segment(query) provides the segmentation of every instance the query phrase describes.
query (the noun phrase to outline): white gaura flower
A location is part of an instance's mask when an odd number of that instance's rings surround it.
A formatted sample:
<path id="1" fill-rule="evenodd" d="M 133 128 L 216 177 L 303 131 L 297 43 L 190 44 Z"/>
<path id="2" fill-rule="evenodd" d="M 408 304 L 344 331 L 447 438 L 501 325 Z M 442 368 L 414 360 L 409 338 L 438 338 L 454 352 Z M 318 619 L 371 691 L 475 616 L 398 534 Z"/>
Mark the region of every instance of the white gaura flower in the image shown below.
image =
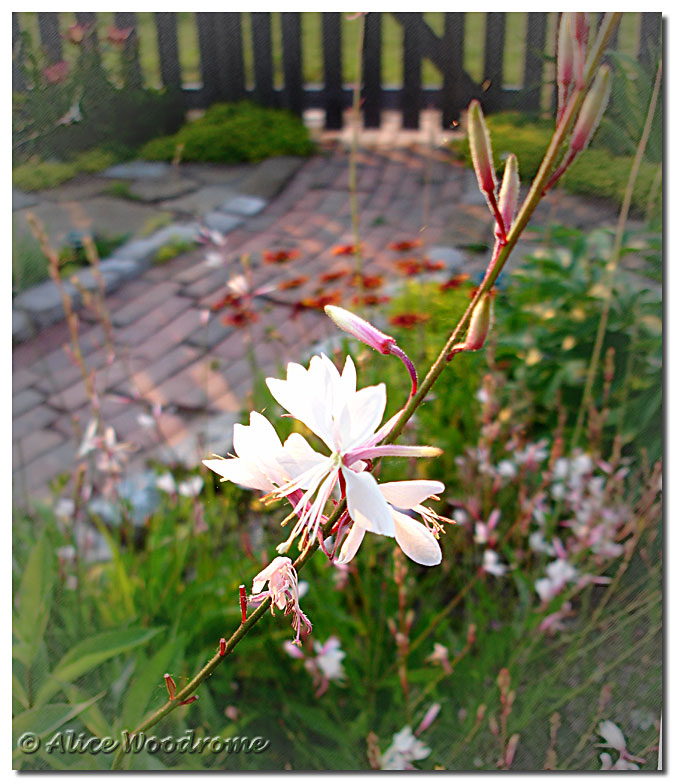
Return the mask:
<path id="1" fill-rule="evenodd" d="M 391 509 L 372 474 L 364 470 L 368 460 L 382 456 L 424 457 L 439 455 L 439 449 L 421 446 L 378 445 L 392 429 L 398 417 L 394 417 L 378 431 L 386 406 L 386 391 L 383 383 L 356 391 L 356 373 L 353 361 L 348 356 L 341 375 L 327 356 L 313 356 L 308 369 L 294 363 L 288 364 L 286 380 L 267 378 L 267 384 L 273 396 L 292 416 L 302 422 L 324 442 L 330 451 L 329 457 L 313 451 L 313 456 L 305 453 L 306 469 L 270 495 L 277 497 L 287 497 L 301 489 L 305 490 L 292 511 L 299 518 L 287 542 L 281 545 L 280 552 L 287 551 L 295 537 L 302 533 L 301 548 L 310 545 L 315 540 L 320 523 L 321 513 L 340 477 L 343 481 L 349 514 L 355 525 L 366 531 L 388 536 L 396 536 L 396 522 Z M 399 520 L 399 527 L 409 524 Z"/>
<path id="2" fill-rule="evenodd" d="M 442 558 L 441 548 L 432 530 L 437 531 L 440 527 L 440 518 L 430 509 L 420 503 L 444 490 L 444 486 L 440 481 L 412 480 L 406 481 L 384 483 L 376 487 L 388 505 L 394 527 L 393 536 L 404 553 L 412 560 L 422 565 L 431 566 L 439 564 Z M 350 562 L 358 550 L 368 528 L 355 521 L 342 547 L 336 562 L 341 565 Z M 422 524 L 407 514 L 406 511 L 413 511 L 421 515 L 426 524 Z"/>
<path id="3" fill-rule="evenodd" d="M 269 597 L 271 601 L 271 611 L 273 615 L 275 606 L 285 613 L 293 615 L 292 625 L 296 632 L 296 637 L 293 644 L 301 645 L 300 636 L 303 624 L 311 634 L 312 626 L 308 618 L 301 610 L 299 604 L 299 595 L 297 574 L 289 557 L 277 557 L 253 579 L 251 603 L 259 603 Z M 263 592 L 263 588 L 267 583 L 268 589 Z"/>
<path id="4" fill-rule="evenodd" d="M 482 564 L 483 570 L 491 574 L 496 577 L 503 577 L 510 567 L 499 562 L 498 554 L 493 550 L 487 548 L 484 552 L 483 565 Z"/>
<path id="5" fill-rule="evenodd" d="M 409 726 L 405 726 L 401 731 L 394 735 L 392 745 L 383 753 L 381 761 L 381 770 L 410 770 L 415 769 L 411 762 L 424 759 L 431 753 L 431 749 L 420 740 L 416 738 Z"/>
<path id="6" fill-rule="evenodd" d="M 566 584 L 577 580 L 579 575 L 577 570 L 564 558 L 560 557 L 546 566 L 546 577 L 535 581 L 535 589 L 544 603 L 547 603 L 562 591 Z"/>
<path id="7" fill-rule="evenodd" d="M 203 479 L 199 476 L 193 476 L 179 483 L 177 488 L 180 495 L 186 497 L 197 497 L 203 488 Z"/>

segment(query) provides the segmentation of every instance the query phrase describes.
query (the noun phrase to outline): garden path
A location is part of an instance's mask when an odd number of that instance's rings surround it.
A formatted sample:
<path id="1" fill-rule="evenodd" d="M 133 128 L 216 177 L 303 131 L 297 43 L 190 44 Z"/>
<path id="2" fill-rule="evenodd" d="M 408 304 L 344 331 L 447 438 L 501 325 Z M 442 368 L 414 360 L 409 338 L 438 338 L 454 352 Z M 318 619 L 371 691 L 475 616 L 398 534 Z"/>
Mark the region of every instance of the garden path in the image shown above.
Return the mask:
<path id="1" fill-rule="evenodd" d="M 193 465 L 213 451 L 224 455 L 230 450 L 232 423 L 239 419 L 254 383 L 248 340 L 254 342 L 257 367 L 262 375 L 277 374 L 288 360 L 302 360 L 312 348 L 336 332 L 320 308 L 296 310 L 292 303 L 341 290 L 347 307 L 355 293 L 342 279 L 321 285 L 320 276 L 352 268 L 353 257 L 335 254 L 335 247 L 353 242 L 348 182 L 348 130 L 321 136 L 321 153 L 306 161 L 273 159 L 254 166 L 181 166 L 180 177 L 195 182 L 197 187 L 182 189 L 172 173 L 142 177 L 137 169 L 108 172 L 109 179 L 126 181 L 140 200 L 121 205 L 138 225 L 139 212 L 170 212 L 174 221 L 183 216 L 194 233 L 194 216 L 227 234 L 226 264 L 216 269 L 205 260 L 207 249 L 190 250 L 158 266 L 147 261 L 162 242 L 134 241 L 127 257 L 114 258 L 107 281 L 118 289 L 105 297 L 114 335 L 114 358 L 107 362 L 106 333 L 93 311 L 79 310 L 81 347 L 87 367 L 94 370 L 103 421 L 114 428 L 118 440 L 133 443 L 128 471 L 140 471 L 148 459 Z M 442 280 L 462 271 L 476 276 L 484 266 L 493 227 L 472 173 L 454 162 L 443 148 L 435 146 L 427 124 L 419 132 L 401 131 L 390 116 L 379 131 L 364 132 L 358 158 L 358 200 L 366 275 L 382 275 L 388 290 L 402 280 L 395 264 L 403 255 L 388 248 L 389 243 L 422 238 L 425 247 L 410 252 L 443 262 L 443 270 L 435 273 Z M 92 410 L 80 373 L 63 347 L 70 339 L 64 321 L 41 327 L 34 338 L 23 332 L 13 352 L 13 478 L 15 503 L 48 496 L 48 482 L 72 469 Z M 81 210 L 88 214 L 84 224 L 117 220 L 116 199 L 98 189 L 105 177 L 97 177 L 48 195 L 39 193 L 32 210 L 64 221 Z M 226 308 L 204 321 L 204 314 L 227 295 L 229 278 L 241 271 L 240 257 L 250 256 L 253 283 L 277 286 L 273 296 L 287 305 L 257 300 L 258 320 L 242 328 L 222 323 Z M 540 206 L 533 223 L 543 224 L 549 219 L 582 228 L 615 223 L 617 209 L 611 205 L 558 193 Z M 299 257 L 282 264 L 264 263 L 263 253 L 295 249 Z M 532 248 L 533 234 L 528 233 L 511 265 Z M 136 258 L 136 278 L 121 285 L 124 271 Z M 295 289 L 283 289 L 284 282 L 303 276 L 308 280 Z M 21 218 L 28 206 L 18 193 L 15 211 Z M 149 426 L 153 406 L 162 406 L 156 426 Z M 53 306 L 46 323 L 55 318 Z"/>

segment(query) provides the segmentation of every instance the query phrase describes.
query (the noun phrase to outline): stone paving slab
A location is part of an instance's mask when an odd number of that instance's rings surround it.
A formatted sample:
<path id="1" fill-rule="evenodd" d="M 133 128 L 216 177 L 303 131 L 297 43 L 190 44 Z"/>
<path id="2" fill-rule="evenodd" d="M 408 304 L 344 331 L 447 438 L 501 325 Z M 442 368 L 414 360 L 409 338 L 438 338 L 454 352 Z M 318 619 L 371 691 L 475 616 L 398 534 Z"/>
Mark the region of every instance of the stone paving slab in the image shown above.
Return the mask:
<path id="1" fill-rule="evenodd" d="M 96 370 L 102 415 L 121 437 L 134 443 L 133 465 L 139 467 L 150 457 L 196 464 L 210 449 L 222 454 L 231 448 L 231 426 L 239 417 L 253 386 L 251 339 L 259 372 L 276 374 L 290 360 L 303 360 L 318 343 L 335 337 L 335 328 L 321 312 L 295 308 L 300 299 L 341 290 L 346 304 L 352 297 L 347 274 L 331 282 L 321 282 L 322 275 L 352 270 L 353 258 L 335 254 L 334 247 L 353 242 L 347 178 L 348 152 L 337 144 L 328 155 L 304 161 L 282 157 L 250 167 L 212 167 L 193 165 L 181 167 L 182 174 L 200 185 L 191 193 L 160 201 L 159 208 L 173 211 L 185 236 L 194 238 L 198 221 L 184 222 L 187 214 L 228 218 L 229 230 L 221 269 L 205 263 L 208 248 L 198 248 L 156 267 L 147 264 L 148 254 L 168 238 L 175 225 L 156 231 L 150 239 L 136 239 L 100 266 L 121 287 L 105 300 L 113 323 L 115 354 L 109 367 L 104 331 L 88 311 L 81 311 L 80 328 L 85 361 Z M 403 257 L 426 255 L 445 264 L 440 276 L 477 269 L 484 256 L 466 250 L 491 241 L 493 227 L 489 212 L 477 195 L 472 173 L 450 162 L 446 152 L 413 145 L 408 149 L 381 147 L 360 152 L 358 194 L 366 274 L 385 276 L 388 291 L 401 279 L 395 263 Z M 90 419 L 90 406 L 79 372 L 62 348 L 69 338 L 63 322 L 41 329 L 37 336 L 14 349 L 13 406 L 16 448 L 24 453 L 14 474 L 18 500 L 23 487 L 39 488 L 72 466 L 76 448 L 71 436 L 74 418 L 81 430 Z M 242 272 L 238 258 L 250 256 L 252 286 L 275 284 L 271 301 L 255 300 L 257 319 L 241 328 L 226 320 L 233 312 L 227 308 L 204 315 L 229 292 L 228 280 Z M 617 210 L 607 211 L 604 206 L 563 195 L 543 204 L 534 222 L 555 214 L 563 222 L 582 227 L 614 222 Z M 166 168 L 125 166 L 108 175 L 161 184 L 170 173 Z M 402 255 L 389 249 L 388 243 L 422 237 L 426 246 Z M 297 250 L 301 257 L 285 263 L 265 263 L 264 253 Z M 153 405 L 160 405 L 159 430 L 146 426 Z M 515 262 L 532 248 L 529 236 Z M 129 210 L 149 209 L 146 204 L 134 203 Z M 295 288 L 283 288 L 304 276 Z"/>

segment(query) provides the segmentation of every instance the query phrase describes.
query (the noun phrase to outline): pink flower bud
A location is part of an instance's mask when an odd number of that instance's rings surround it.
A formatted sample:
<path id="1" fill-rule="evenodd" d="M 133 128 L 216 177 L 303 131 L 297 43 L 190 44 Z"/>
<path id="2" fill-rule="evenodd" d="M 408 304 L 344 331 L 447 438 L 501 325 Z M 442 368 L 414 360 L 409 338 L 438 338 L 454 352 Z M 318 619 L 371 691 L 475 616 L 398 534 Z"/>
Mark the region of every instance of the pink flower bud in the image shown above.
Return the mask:
<path id="1" fill-rule="evenodd" d="M 466 337 L 465 342 L 457 345 L 453 348 L 453 352 L 478 350 L 483 347 L 486 338 L 491 324 L 493 311 L 492 302 L 493 297 L 489 294 L 482 297 L 472 314 Z"/>
<path id="2" fill-rule="evenodd" d="M 580 12 L 571 13 L 571 24 L 574 40 L 574 71 L 577 87 L 583 87 L 583 77 L 588 39 L 590 26 L 588 20 L 588 13 Z"/>
<path id="3" fill-rule="evenodd" d="M 602 117 L 608 103 L 610 92 L 610 71 L 608 65 L 602 65 L 582 105 L 570 142 L 570 151 L 576 155 L 587 147 Z"/>
<path id="4" fill-rule="evenodd" d="M 558 37 L 557 54 L 557 83 L 560 91 L 563 91 L 566 96 L 567 89 L 572 82 L 574 70 L 574 40 L 571 22 L 569 13 L 563 12 L 560 18 Z"/>
<path id="5" fill-rule="evenodd" d="M 504 756 L 504 761 L 506 769 L 510 768 L 513 762 L 515 754 L 519 740 L 519 734 L 514 734 L 509 740 L 507 746 Z"/>
<path id="6" fill-rule="evenodd" d="M 383 333 L 363 319 L 344 309 L 333 305 L 326 305 L 324 309 L 326 313 L 338 327 L 384 355 L 391 353 L 391 349 L 395 344 L 394 338 Z"/>
<path id="7" fill-rule="evenodd" d="M 164 676 L 166 686 L 169 697 L 169 700 L 174 700 L 176 693 L 176 684 L 170 674 L 166 673 Z"/>
<path id="8" fill-rule="evenodd" d="M 427 711 L 424 716 L 416 733 L 418 735 L 425 731 L 431 725 L 438 715 L 441 709 L 441 705 L 438 703 L 434 703 Z"/>
<path id="9" fill-rule="evenodd" d="M 486 194 L 495 193 L 495 174 L 489 133 L 479 101 L 474 99 L 469 105 L 467 130 L 473 164 L 480 189 Z"/>
<path id="10" fill-rule="evenodd" d="M 515 154 L 509 154 L 505 166 L 505 170 L 500 189 L 498 206 L 504 222 L 504 227 L 507 232 L 510 230 L 515 215 L 518 202 L 519 186 L 518 162 Z"/>

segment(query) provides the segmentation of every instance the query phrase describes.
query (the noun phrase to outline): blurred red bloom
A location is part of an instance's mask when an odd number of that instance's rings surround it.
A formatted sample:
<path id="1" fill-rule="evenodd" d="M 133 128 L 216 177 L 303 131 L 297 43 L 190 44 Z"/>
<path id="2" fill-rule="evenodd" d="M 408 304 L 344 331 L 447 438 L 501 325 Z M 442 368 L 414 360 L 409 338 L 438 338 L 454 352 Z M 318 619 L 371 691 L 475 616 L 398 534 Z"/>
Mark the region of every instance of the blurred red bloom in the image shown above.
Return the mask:
<path id="1" fill-rule="evenodd" d="M 446 267 L 442 261 L 436 261 L 426 258 L 423 261 L 424 266 L 426 271 L 441 271 Z"/>
<path id="2" fill-rule="evenodd" d="M 331 249 L 331 253 L 336 256 L 341 255 L 355 255 L 357 251 L 357 246 L 353 244 L 345 244 L 341 245 L 337 245 Z"/>
<path id="3" fill-rule="evenodd" d="M 404 313 L 390 317 L 389 322 L 395 326 L 400 326 L 404 328 L 411 328 L 416 325 L 425 322 L 429 320 L 429 314 L 411 313 Z"/>
<path id="4" fill-rule="evenodd" d="M 254 310 L 242 308 L 237 310 L 222 317 L 222 322 L 224 325 L 233 326 L 237 328 L 241 328 L 260 319 L 258 315 Z"/>
<path id="5" fill-rule="evenodd" d="M 388 245 L 388 248 L 395 251 L 407 251 L 417 247 L 421 247 L 423 243 L 421 239 L 416 239 L 414 240 L 406 240 L 397 242 L 393 242 Z"/>
<path id="6" fill-rule="evenodd" d="M 424 266 L 422 262 L 415 258 L 411 258 L 407 259 L 403 259 L 396 262 L 396 266 L 400 273 L 406 276 L 413 276 L 418 274 L 424 270 Z"/>
<path id="7" fill-rule="evenodd" d="M 341 278 L 348 274 L 348 270 L 343 268 L 328 272 L 320 276 L 319 280 L 321 283 L 325 283 L 332 282 Z"/>
<path id="8" fill-rule="evenodd" d="M 342 292 L 339 290 L 320 295 L 316 297 L 303 299 L 300 303 L 301 307 L 308 309 L 317 309 L 322 311 L 326 305 L 338 305 L 342 300 Z"/>
<path id="9" fill-rule="evenodd" d="M 133 31 L 134 27 L 122 28 L 113 26 L 108 29 L 107 40 L 114 45 L 120 46 L 124 45 Z"/>
<path id="10" fill-rule="evenodd" d="M 279 290 L 289 290 L 297 288 L 301 286 L 309 280 L 309 276 L 300 276 L 281 282 L 278 286 Z"/>
<path id="11" fill-rule="evenodd" d="M 470 275 L 466 273 L 462 273 L 452 277 L 445 282 L 440 285 L 439 288 L 440 291 L 444 291 L 452 289 L 455 289 L 459 287 L 470 278 Z"/>
<path id="12" fill-rule="evenodd" d="M 368 306 L 375 306 L 390 301 L 390 297 L 386 296 L 380 296 L 372 294 L 367 294 L 362 296 L 354 296 L 351 301 L 353 305 L 358 305 L 362 304 Z"/>
<path id="13" fill-rule="evenodd" d="M 275 251 L 267 250 L 263 252 L 263 258 L 265 262 L 270 264 L 277 263 L 284 263 L 299 258 L 301 254 L 299 250 L 295 249 L 289 250 L 281 250 Z"/>
<path id="14" fill-rule="evenodd" d="M 229 306 L 238 306 L 241 302 L 241 297 L 231 292 L 226 294 L 219 300 L 210 307 L 213 312 L 217 312 Z"/>
<path id="15" fill-rule="evenodd" d="M 43 73 L 46 81 L 50 84 L 55 84 L 64 81 L 69 71 L 69 65 L 67 61 L 60 61 L 44 68 Z"/>

